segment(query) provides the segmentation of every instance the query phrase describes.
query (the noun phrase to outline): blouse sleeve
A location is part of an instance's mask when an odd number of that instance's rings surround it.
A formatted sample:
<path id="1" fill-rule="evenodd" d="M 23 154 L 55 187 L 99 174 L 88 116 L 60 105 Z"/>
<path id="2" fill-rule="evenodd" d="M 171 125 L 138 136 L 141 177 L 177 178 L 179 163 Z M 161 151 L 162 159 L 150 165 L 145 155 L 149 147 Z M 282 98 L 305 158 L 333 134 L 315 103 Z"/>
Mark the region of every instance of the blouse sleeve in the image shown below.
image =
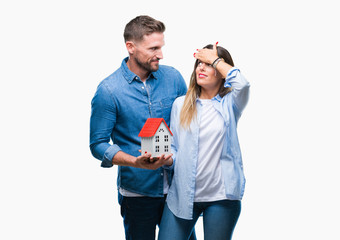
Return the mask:
<path id="1" fill-rule="evenodd" d="M 231 68 L 226 77 L 224 86 L 227 87 L 231 87 L 232 89 L 232 93 L 231 91 L 234 107 L 241 114 L 247 104 L 249 97 L 249 91 L 250 85 L 248 81 L 246 79 L 241 73 L 239 69 L 235 67 L 234 67 L 232 68 Z"/>

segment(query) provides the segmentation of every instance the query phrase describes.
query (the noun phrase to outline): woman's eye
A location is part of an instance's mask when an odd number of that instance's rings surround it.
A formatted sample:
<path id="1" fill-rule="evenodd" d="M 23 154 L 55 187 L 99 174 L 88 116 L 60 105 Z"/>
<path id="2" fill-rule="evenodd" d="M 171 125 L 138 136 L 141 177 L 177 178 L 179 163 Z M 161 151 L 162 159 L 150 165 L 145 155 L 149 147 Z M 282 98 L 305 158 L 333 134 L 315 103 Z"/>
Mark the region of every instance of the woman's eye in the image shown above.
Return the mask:
<path id="1" fill-rule="evenodd" d="M 203 62 L 199 62 L 198 65 L 200 68 L 203 64 Z M 210 64 L 204 63 L 206 65 L 204 66 L 211 67 L 213 66 Z"/>

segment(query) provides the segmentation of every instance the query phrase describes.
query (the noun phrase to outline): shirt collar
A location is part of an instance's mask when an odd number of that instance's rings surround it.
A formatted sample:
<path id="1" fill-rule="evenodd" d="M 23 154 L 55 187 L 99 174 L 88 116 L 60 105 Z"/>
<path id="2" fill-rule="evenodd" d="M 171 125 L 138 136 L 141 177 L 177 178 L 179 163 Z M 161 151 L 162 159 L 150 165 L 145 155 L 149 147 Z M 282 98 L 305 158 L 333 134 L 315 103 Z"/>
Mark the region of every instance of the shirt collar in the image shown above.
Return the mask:
<path id="1" fill-rule="evenodd" d="M 140 80 L 139 76 L 134 73 L 128 68 L 127 63 L 129 57 L 126 57 L 122 62 L 121 67 L 123 75 L 127 82 L 130 83 L 134 80 Z M 159 75 L 158 71 L 154 72 L 151 72 L 148 78 L 146 79 L 148 79 L 152 78 L 157 79 L 158 75 Z"/>
<path id="2" fill-rule="evenodd" d="M 218 93 L 212 100 L 215 100 L 219 102 L 223 99 L 221 97 Z"/>
<path id="3" fill-rule="evenodd" d="M 222 99 L 218 93 L 217 95 L 210 100 L 215 101 L 216 101 L 220 102 Z M 196 102 L 197 102 L 201 105 L 202 105 L 201 100 L 197 95 Z"/>

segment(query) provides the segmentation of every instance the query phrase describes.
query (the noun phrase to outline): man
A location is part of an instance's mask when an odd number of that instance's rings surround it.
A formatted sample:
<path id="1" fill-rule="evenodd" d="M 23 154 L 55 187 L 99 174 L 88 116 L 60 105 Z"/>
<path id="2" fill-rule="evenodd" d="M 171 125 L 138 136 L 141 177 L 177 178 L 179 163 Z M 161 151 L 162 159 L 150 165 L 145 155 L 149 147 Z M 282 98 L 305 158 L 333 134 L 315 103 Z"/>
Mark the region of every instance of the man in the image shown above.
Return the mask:
<path id="1" fill-rule="evenodd" d="M 150 162 L 150 154 L 139 154 L 141 138 L 137 137 L 147 118 L 163 118 L 169 126 L 170 113 L 173 101 L 178 97 L 185 94 L 187 89 L 184 79 L 178 71 L 172 67 L 159 65 L 159 60 L 163 58 L 162 49 L 164 45 L 164 35 L 165 27 L 163 23 L 148 16 L 137 16 L 125 26 L 124 37 L 129 56 L 123 60 L 120 68 L 100 83 L 93 99 L 90 126 L 90 148 L 93 156 L 102 161 L 100 166 L 107 167 L 118 165 L 118 179 L 117 179 L 119 202 L 121 206 L 121 214 L 124 220 L 125 234 L 127 239 L 141 240 L 145 239 L 150 240 L 155 238 L 155 230 L 160 221 L 166 195 L 171 179 L 171 170 L 172 161 L 171 154 L 167 156 L 161 155 L 156 162 Z M 112 139 L 112 145 L 108 142 Z"/>

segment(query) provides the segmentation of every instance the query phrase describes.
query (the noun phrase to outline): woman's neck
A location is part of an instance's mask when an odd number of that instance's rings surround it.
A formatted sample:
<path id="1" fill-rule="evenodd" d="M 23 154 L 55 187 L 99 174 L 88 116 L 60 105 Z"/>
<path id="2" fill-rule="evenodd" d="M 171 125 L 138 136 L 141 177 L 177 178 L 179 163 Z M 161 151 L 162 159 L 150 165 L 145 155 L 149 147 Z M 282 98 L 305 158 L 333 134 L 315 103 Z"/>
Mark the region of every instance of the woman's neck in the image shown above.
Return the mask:
<path id="1" fill-rule="evenodd" d="M 203 89 L 202 87 L 201 92 L 201 93 L 199 97 L 201 99 L 211 99 L 217 95 L 218 94 L 218 90 L 211 90 Z"/>

